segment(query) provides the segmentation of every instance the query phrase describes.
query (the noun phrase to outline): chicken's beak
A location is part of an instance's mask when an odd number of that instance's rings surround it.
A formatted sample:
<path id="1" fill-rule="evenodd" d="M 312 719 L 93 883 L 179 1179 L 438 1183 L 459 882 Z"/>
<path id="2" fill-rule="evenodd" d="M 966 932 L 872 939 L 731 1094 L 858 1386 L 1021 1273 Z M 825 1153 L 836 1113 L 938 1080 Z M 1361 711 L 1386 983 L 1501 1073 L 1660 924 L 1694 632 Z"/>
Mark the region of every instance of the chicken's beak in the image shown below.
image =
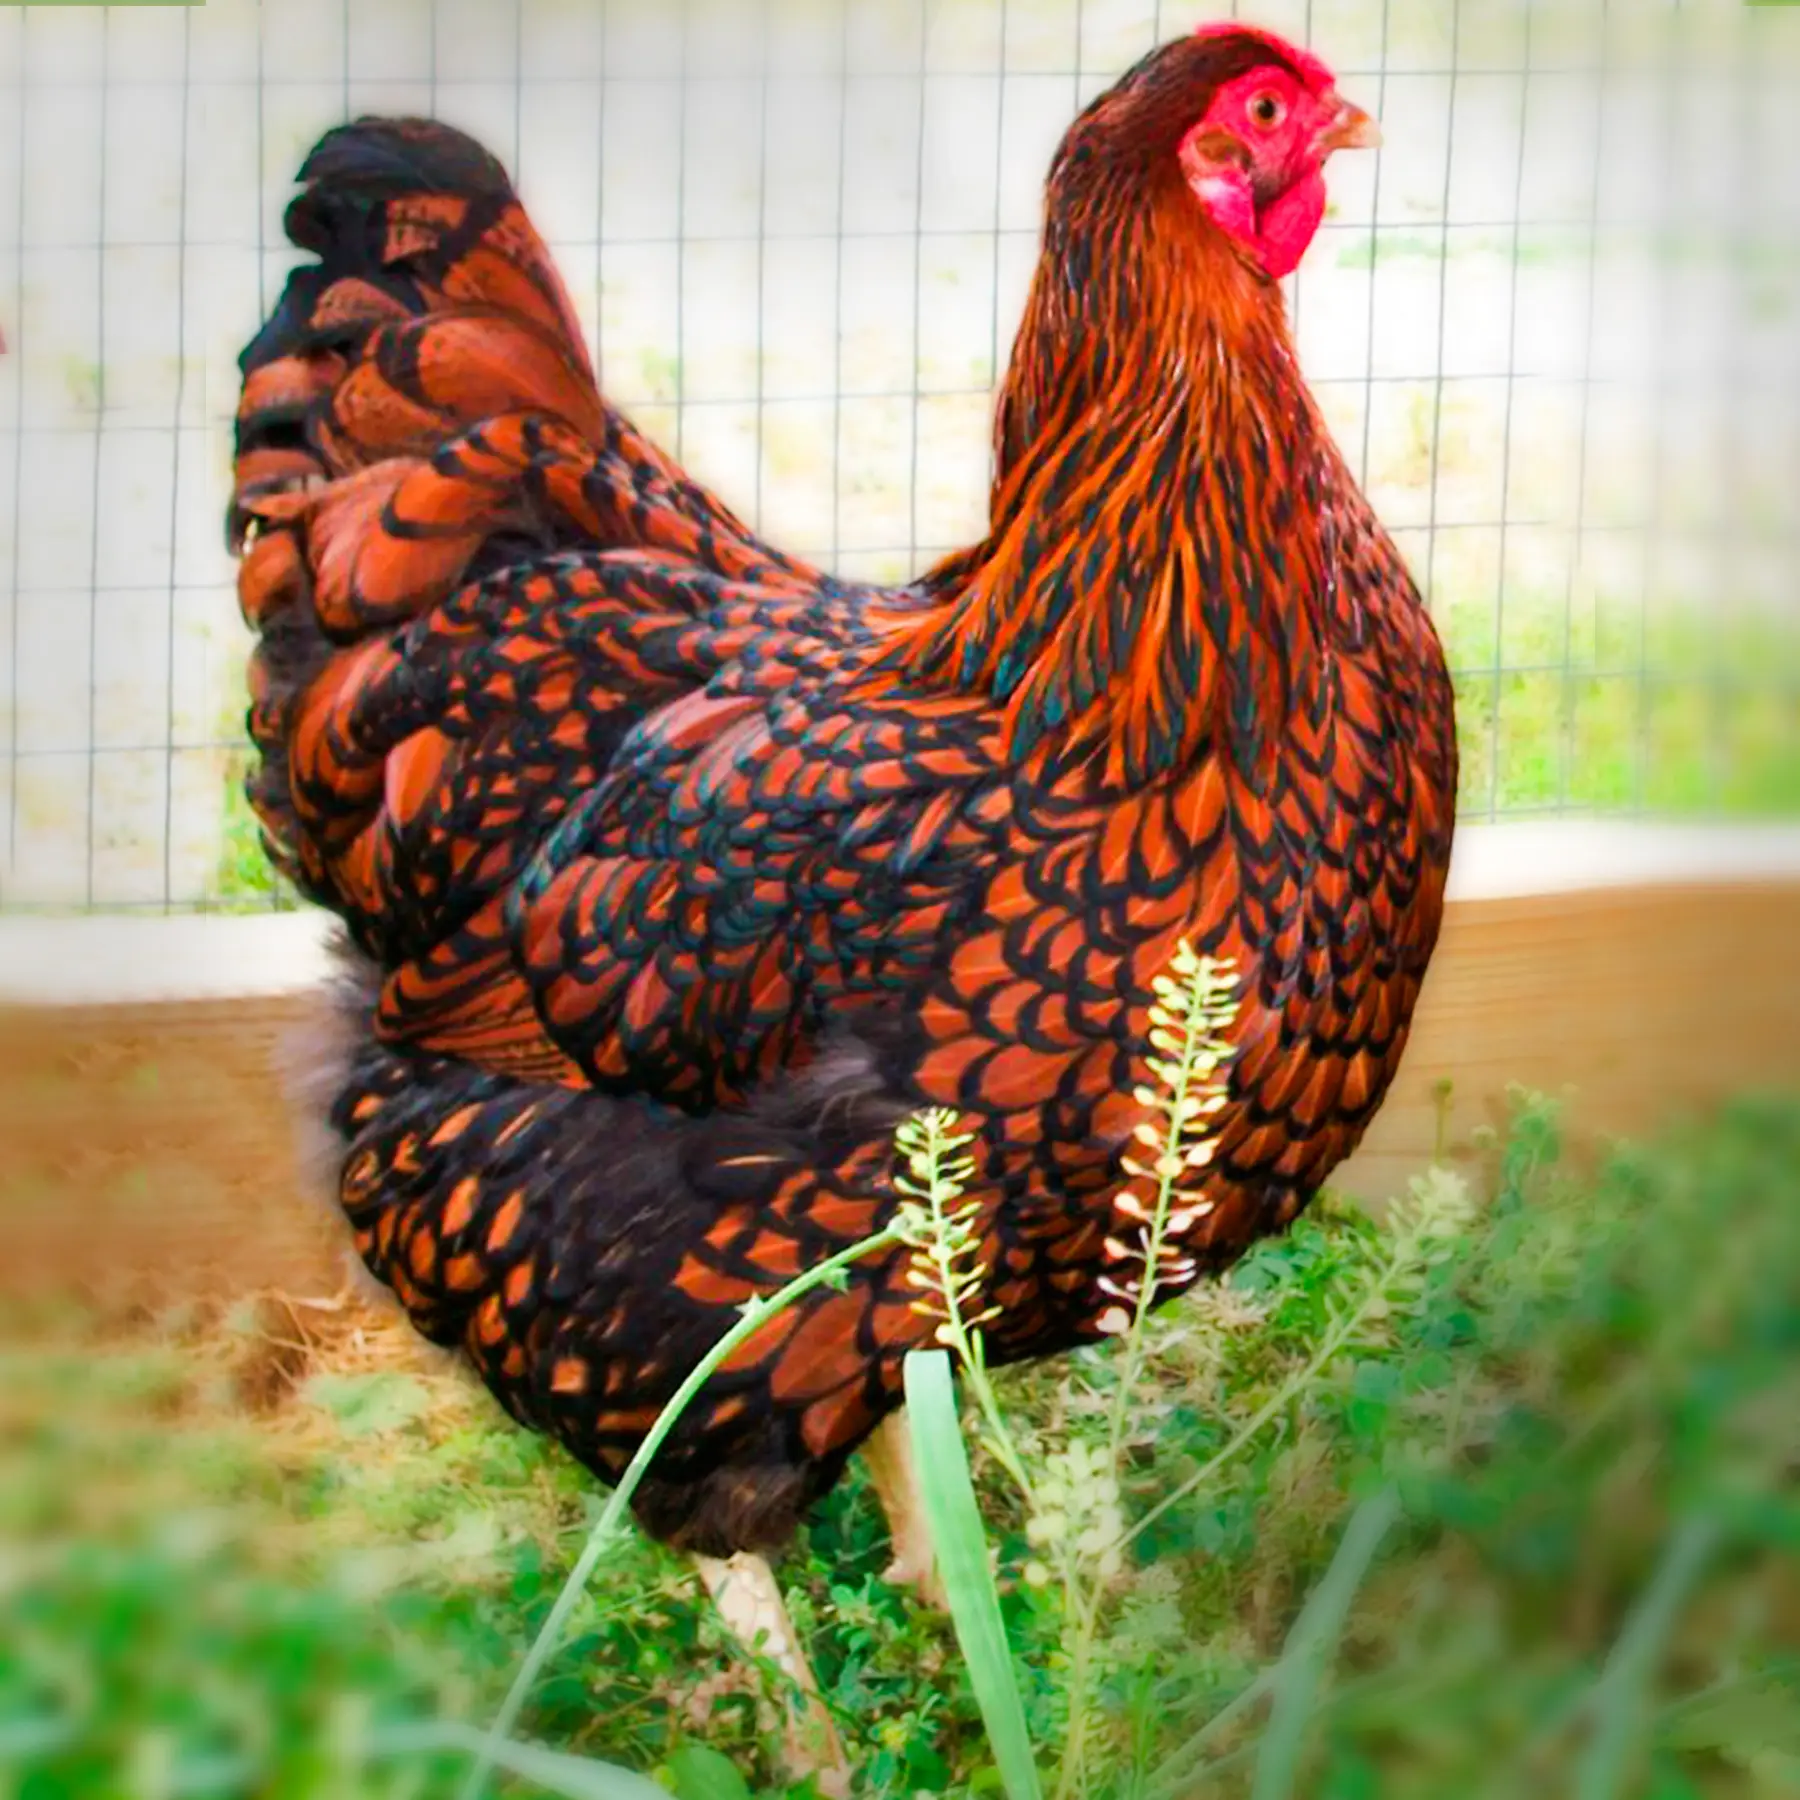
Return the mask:
<path id="1" fill-rule="evenodd" d="M 1320 149 L 1327 154 L 1346 149 L 1373 149 L 1381 146 L 1382 138 L 1379 126 L 1367 112 L 1351 103 L 1342 102 L 1336 115 L 1320 140 Z"/>

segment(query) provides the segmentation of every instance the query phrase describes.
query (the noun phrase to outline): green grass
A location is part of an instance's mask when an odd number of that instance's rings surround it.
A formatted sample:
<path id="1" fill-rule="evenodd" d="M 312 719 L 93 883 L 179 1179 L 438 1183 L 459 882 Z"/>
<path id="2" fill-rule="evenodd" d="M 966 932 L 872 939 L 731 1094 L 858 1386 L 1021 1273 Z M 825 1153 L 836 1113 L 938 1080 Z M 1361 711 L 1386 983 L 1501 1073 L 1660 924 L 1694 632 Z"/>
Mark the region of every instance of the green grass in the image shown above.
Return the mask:
<path id="1" fill-rule="evenodd" d="M 1521 232 L 1516 242 L 1510 230 L 1474 232 L 1467 226 L 1405 230 L 1385 225 L 1378 234 L 1365 229 L 1352 238 L 1347 231 L 1334 259 L 1339 267 L 1358 270 L 1387 265 L 1402 259 L 1436 264 L 1444 257 L 1448 240 L 1451 256 L 1492 255 L 1518 261 L 1522 265 L 1543 264 L 1584 266 L 1590 251 L 1571 229 L 1551 236 Z"/>
<path id="2" fill-rule="evenodd" d="M 229 756 L 224 777 L 220 847 L 214 885 L 221 902 L 273 904 L 280 886 L 262 846 L 261 832 L 243 786 L 250 761 L 249 751 Z"/>
<path id="3" fill-rule="evenodd" d="M 1636 598 L 1610 597 L 1569 605 L 1559 594 L 1510 590 L 1499 610 L 1492 595 L 1450 594 L 1435 610 L 1457 689 L 1462 809 L 1466 816 L 1521 814 L 1563 808 L 1602 814 L 1635 811 L 1668 817 L 1791 817 L 1800 811 L 1800 636 L 1775 621 L 1719 616 L 1707 621 L 1686 607 L 1645 614 Z"/>
<path id="4" fill-rule="evenodd" d="M 1424 1202 L 1457 1228 L 1402 1242 L 1403 1227 L 1329 1204 L 1214 1288 L 1158 1315 L 1124 1445 L 1124 1512 L 1151 1519 L 1110 1591 L 1097 1651 L 1085 1794 L 1380 1800 L 1779 1796 L 1800 1772 L 1800 1104 L 1749 1103 L 1584 1173 L 1561 1166 L 1555 1117 L 1529 1104 L 1468 1196 L 1453 1176 L 1432 1177 Z M 410 1352 L 402 1335 L 271 1302 L 226 1318 L 39 1319 L 0 1372 L 0 1783 L 26 1800 L 55 1795 L 447 1795 L 465 1762 L 417 1743 L 428 1721 L 487 1722 L 593 1520 L 601 1497 L 558 1453 L 514 1430 L 462 1376 Z M 680 1562 L 633 1537 L 609 1557 L 521 1722 L 534 1741 L 644 1769 L 687 1794 L 779 1793 L 772 1693 L 723 1639 Z M 793 1609 L 858 1752 L 860 1794 L 992 1794 L 990 1754 L 948 1624 L 881 1583 L 886 1536 L 855 1469 L 783 1568 Z M 1067 1726 L 1066 1626 L 1057 1586 L 1026 1579 L 1040 1554 L 1011 1485 L 979 1454 L 976 1468 L 1033 1742 L 1054 1746 Z M 1024 1457 L 1040 1472 L 1104 1426 L 1119 1368 L 1111 1348 L 1000 1379 L 998 1393 Z"/>

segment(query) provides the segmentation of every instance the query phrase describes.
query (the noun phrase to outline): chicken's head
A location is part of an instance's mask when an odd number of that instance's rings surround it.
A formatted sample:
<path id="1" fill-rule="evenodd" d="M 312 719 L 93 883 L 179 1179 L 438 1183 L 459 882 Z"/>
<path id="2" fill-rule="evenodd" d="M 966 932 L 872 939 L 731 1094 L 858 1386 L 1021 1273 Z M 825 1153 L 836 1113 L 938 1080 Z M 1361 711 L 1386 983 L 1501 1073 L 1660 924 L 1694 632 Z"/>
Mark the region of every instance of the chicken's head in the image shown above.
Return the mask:
<path id="1" fill-rule="evenodd" d="M 1280 277 L 1296 266 L 1319 225 L 1325 207 L 1324 163 L 1335 150 L 1379 144 L 1379 131 L 1367 113 L 1337 96 L 1333 74 L 1318 58 L 1255 29 L 1232 25 L 1203 27 L 1196 36 L 1205 46 L 1231 47 L 1236 61 L 1264 52 L 1262 59 L 1216 84 L 1204 114 L 1185 135 L 1177 152 L 1187 183 L 1215 225 L 1241 245 L 1271 276 Z"/>
<path id="2" fill-rule="evenodd" d="M 1368 113 L 1338 96 L 1333 73 L 1318 57 L 1261 28 L 1227 22 L 1208 25 L 1153 52 L 1089 109 L 1072 136 L 1113 172 L 1135 166 L 1156 190 L 1167 190 L 1172 165 L 1186 194 L 1247 259 L 1271 277 L 1280 278 L 1296 266 L 1320 224 L 1325 205 L 1324 164 L 1336 150 L 1378 145 L 1379 133 Z"/>

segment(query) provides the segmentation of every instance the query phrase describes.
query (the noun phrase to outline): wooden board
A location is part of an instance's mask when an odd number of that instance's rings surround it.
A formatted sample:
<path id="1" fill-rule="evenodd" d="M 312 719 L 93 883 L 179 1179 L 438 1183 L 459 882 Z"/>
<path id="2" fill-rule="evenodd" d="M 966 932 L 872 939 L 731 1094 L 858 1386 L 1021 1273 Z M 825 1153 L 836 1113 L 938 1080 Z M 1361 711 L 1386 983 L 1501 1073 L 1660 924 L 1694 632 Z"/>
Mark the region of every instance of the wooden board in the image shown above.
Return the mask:
<path id="1" fill-rule="evenodd" d="M 268 990 L 231 998 L 9 1008 L 0 1014 L 0 1217 L 6 1229 L 0 1293 L 86 1290 L 156 1305 L 277 1288 L 300 1295 L 337 1292 L 346 1278 L 337 1219 L 299 1177 L 298 1133 L 277 1073 L 281 1043 L 317 1006 L 311 994 Z M 1340 1186 L 1376 1202 L 1429 1162 L 1443 1132 L 1453 1154 L 1466 1154 L 1474 1127 L 1502 1121 L 1510 1084 L 1569 1094 L 1578 1137 L 1643 1133 L 1675 1114 L 1751 1088 L 1800 1087 L 1800 884 L 1740 883 L 1459 901 L 1452 906 L 1403 1073 L 1359 1155 L 1340 1174 Z"/>
<path id="2" fill-rule="evenodd" d="M 1578 1146 L 1653 1132 L 1675 1118 L 1750 1091 L 1800 1087 L 1800 885 L 1694 886 L 1459 902 L 1450 907 L 1401 1074 L 1356 1157 L 1341 1170 L 1336 1182 L 1365 1200 L 1386 1198 L 1430 1160 L 1441 1133 L 1453 1155 L 1466 1155 L 1476 1127 L 1504 1123 L 1513 1085 L 1567 1099 L 1571 1140 Z"/>
<path id="3" fill-rule="evenodd" d="M 277 1079 L 281 1041 L 315 1010 L 309 995 L 219 1001 L 0 1011 L 0 1215 L 8 1251 L 0 1260 L 0 1293 L 80 1292 L 112 1306 L 129 1301 L 153 1307 L 274 1287 L 296 1294 L 333 1294 L 346 1282 L 342 1228 L 336 1215 L 300 1177 L 299 1130 Z"/>

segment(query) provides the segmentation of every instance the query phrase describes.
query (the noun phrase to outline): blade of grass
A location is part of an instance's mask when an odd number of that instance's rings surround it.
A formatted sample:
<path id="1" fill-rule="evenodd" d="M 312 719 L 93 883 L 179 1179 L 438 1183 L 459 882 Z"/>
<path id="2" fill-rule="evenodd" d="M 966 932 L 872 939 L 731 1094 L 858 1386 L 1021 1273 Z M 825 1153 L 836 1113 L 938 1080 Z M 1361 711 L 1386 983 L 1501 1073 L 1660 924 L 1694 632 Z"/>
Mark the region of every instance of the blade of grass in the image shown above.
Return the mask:
<path id="1" fill-rule="evenodd" d="M 1327 1572 L 1308 1599 L 1290 1633 L 1275 1672 L 1271 1710 L 1252 1786 L 1252 1800 L 1288 1800 L 1293 1793 L 1299 1761 L 1321 1678 L 1341 1636 L 1349 1608 L 1385 1536 L 1400 1514 L 1397 1492 L 1390 1486 L 1364 1500 L 1353 1514 Z"/>
<path id="2" fill-rule="evenodd" d="M 1249 1766 L 1260 1751 L 1261 1741 L 1253 1738 L 1204 1765 L 1199 1771 L 1171 1778 L 1168 1782 L 1150 1790 L 1145 1800 L 1192 1800 L 1203 1791 L 1212 1792 L 1222 1777 Z M 1388 1671 L 1339 1683 L 1317 1699 L 1313 1715 L 1314 1726 L 1343 1709 L 1402 1687 L 1404 1681 Z M 1266 1673 L 1272 1676 L 1280 1665 L 1272 1664 Z M 1258 1695 L 1268 1690 L 1257 1688 Z"/>
<path id="3" fill-rule="evenodd" d="M 532 1787 L 563 1800 L 667 1800 L 667 1789 L 628 1769 L 511 1738 L 496 1749 L 495 1766 L 530 1783 Z M 443 1753 L 484 1754 L 487 1738 L 481 1730 L 456 1721 L 428 1721 L 392 1727 L 374 1734 L 362 1747 L 362 1760 L 369 1761 L 423 1757 Z M 254 1756 L 231 1754 L 204 1756 L 179 1763 L 164 1776 L 161 1791 L 171 1800 L 209 1800 L 213 1797 L 256 1791 L 263 1772 Z"/>
<path id="4" fill-rule="evenodd" d="M 1281 1658 L 1269 1666 L 1163 1761 L 1156 1772 L 1155 1794 L 1189 1793 L 1202 1772 L 1209 1775 L 1225 1767 L 1225 1761 L 1215 1762 L 1184 1777 L 1181 1773 L 1195 1755 L 1287 1679 L 1288 1664 L 1314 1607 L 1323 1604 L 1333 1580 L 1350 1567 L 1348 1557 L 1361 1558 L 1352 1581 L 1348 1573 L 1341 1603 L 1346 1608 L 1398 1506 L 1392 1490 L 1386 1490 L 1365 1502 L 1351 1521 L 1327 1574 L 1294 1627 Z M 1365 1517 L 1384 1505 L 1389 1516 L 1380 1519 L 1380 1530 L 1366 1548 L 1354 1536 Z M 1342 1611 L 1331 1626 L 1333 1641 L 1342 1628 Z M 1225 1759 L 1234 1765 L 1245 1758 L 1241 1749 Z M 1324 1622 L 1314 1614 L 1313 1624 Z M 1311 1685 L 1316 1689 L 1317 1671 Z"/>
<path id="5" fill-rule="evenodd" d="M 1679 1608 L 1720 1540 L 1720 1525 L 1710 1517 L 1692 1517 L 1678 1527 L 1647 1589 L 1629 1616 L 1592 1690 L 1593 1730 L 1577 1771 L 1576 1800 L 1612 1800 L 1621 1792 L 1633 1741 L 1644 1717 L 1645 1694 L 1654 1664 Z"/>
<path id="6" fill-rule="evenodd" d="M 949 1355 L 942 1350 L 911 1352 L 903 1365 L 907 1411 L 930 1530 L 955 1629 L 1008 1800 L 1041 1800 L 1041 1788 L 988 1557 L 987 1537 L 977 1507 L 961 1432 Z"/>
<path id="7" fill-rule="evenodd" d="M 693 1369 L 661 1412 L 622 1475 L 523 1662 L 459 1793 L 461 1800 L 478 1800 L 543 1666 L 558 1645 L 589 1579 L 622 1522 L 631 1498 L 664 1441 L 687 1406 L 734 1350 L 769 1318 L 820 1285 L 829 1284 L 856 1260 L 899 1241 L 895 1228 L 890 1227 L 820 1262 L 765 1300 L 754 1300 L 745 1307 L 741 1318 Z"/>
<path id="8" fill-rule="evenodd" d="M 1179 1790 L 1186 1791 L 1186 1784 L 1181 1773 L 1200 1753 L 1261 1701 L 1270 1692 L 1279 1664 L 1273 1664 L 1265 1668 L 1236 1695 L 1194 1731 L 1154 1771 L 1152 1793 L 1159 1800 L 1167 1800 Z"/>
<path id="9" fill-rule="evenodd" d="M 461 1752 L 491 1760 L 493 1765 L 565 1800 L 668 1800 L 667 1790 L 647 1778 L 617 1766 L 511 1739 L 494 1746 L 486 1732 L 452 1721 L 389 1728 L 373 1737 L 366 1750 L 371 1757 L 418 1756 L 441 1752 Z"/>

